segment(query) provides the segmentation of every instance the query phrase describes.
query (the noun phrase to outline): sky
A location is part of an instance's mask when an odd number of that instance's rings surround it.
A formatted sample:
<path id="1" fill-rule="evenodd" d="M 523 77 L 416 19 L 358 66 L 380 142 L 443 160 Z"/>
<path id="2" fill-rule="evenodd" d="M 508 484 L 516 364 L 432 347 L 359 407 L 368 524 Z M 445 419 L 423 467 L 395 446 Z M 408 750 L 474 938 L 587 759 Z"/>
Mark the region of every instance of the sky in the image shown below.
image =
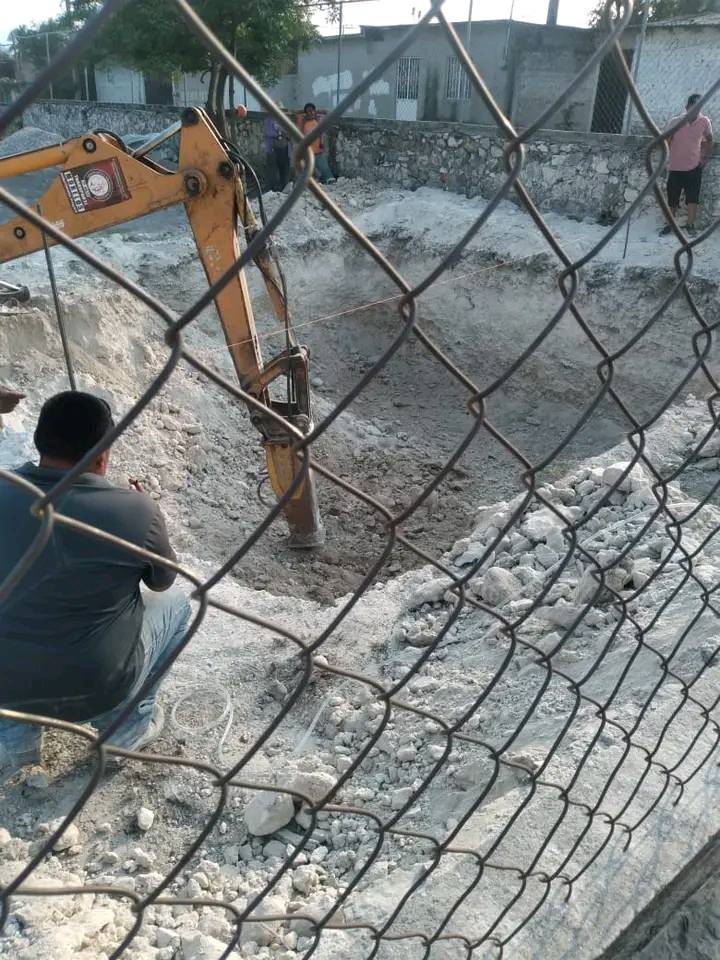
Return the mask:
<path id="1" fill-rule="evenodd" d="M 347 3 L 344 9 L 344 20 L 349 29 L 362 24 L 410 23 L 428 8 L 428 0 L 367 0 L 363 2 Z M 60 0 L 24 0 L 20 5 L 9 0 L 0 0 L 0 42 L 6 40 L 10 31 L 19 25 L 39 22 L 58 13 L 62 5 Z M 473 19 L 502 19 L 508 17 L 513 6 L 513 18 L 520 20 L 544 22 L 547 10 L 547 0 L 509 0 L 473 0 Z M 559 22 L 570 25 L 586 26 L 590 10 L 596 5 L 596 0 L 561 0 Z M 453 20 L 467 20 L 470 0 L 446 0 L 445 9 L 446 15 Z"/>

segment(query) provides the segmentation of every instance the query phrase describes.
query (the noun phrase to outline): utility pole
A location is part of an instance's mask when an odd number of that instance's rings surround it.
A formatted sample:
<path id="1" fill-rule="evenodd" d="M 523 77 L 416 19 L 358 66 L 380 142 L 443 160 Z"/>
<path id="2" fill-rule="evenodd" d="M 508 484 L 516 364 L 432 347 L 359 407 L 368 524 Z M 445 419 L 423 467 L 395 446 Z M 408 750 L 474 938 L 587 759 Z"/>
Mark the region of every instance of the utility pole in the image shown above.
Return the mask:
<path id="1" fill-rule="evenodd" d="M 645 0 L 643 8 L 643 15 L 640 29 L 638 37 L 637 47 L 634 53 L 632 75 L 634 83 L 637 83 L 642 52 L 647 31 L 650 9 L 650 4 L 649 0 Z M 627 136 L 630 132 L 632 120 L 633 104 L 631 97 L 629 100 L 624 132 Z"/>
<path id="2" fill-rule="evenodd" d="M 468 56 L 472 59 L 471 49 L 470 48 L 472 32 L 472 24 L 473 0 L 469 0 L 468 14 L 466 31 L 465 46 Z M 471 118 L 471 111 L 472 93 L 473 89 L 472 84 L 469 84 L 469 88 L 468 99 L 466 109 L 466 122 L 470 122 Z"/>
<path id="3" fill-rule="evenodd" d="M 48 66 L 51 62 L 50 48 L 49 41 L 49 32 L 45 32 L 46 51 L 46 55 Z M 49 80 L 49 96 L 51 100 L 54 99 L 54 96 L 52 80 Z"/>
<path id="4" fill-rule="evenodd" d="M 515 4 L 515 0 L 512 0 L 508 20 L 503 57 L 503 63 L 506 67 L 509 59 L 509 54 L 511 38 L 511 31 L 513 20 Z"/>
<path id="5" fill-rule="evenodd" d="M 338 33 L 337 54 L 337 67 L 336 90 L 336 106 L 340 103 L 340 80 L 341 64 L 342 46 L 343 24 L 343 0 L 340 0 L 339 5 Z"/>
<path id="6" fill-rule="evenodd" d="M 650 9 L 650 0 L 644 0 L 643 15 L 641 26 L 638 38 L 637 48 L 634 55 L 633 70 L 632 72 L 633 82 L 637 83 L 639 72 L 640 61 L 648 24 Z M 629 134 L 632 121 L 633 103 L 630 97 L 629 101 L 624 131 L 625 135 Z M 626 258 L 628 249 L 632 217 L 630 215 L 627 221 L 625 235 L 623 254 L 623 259 Z"/>

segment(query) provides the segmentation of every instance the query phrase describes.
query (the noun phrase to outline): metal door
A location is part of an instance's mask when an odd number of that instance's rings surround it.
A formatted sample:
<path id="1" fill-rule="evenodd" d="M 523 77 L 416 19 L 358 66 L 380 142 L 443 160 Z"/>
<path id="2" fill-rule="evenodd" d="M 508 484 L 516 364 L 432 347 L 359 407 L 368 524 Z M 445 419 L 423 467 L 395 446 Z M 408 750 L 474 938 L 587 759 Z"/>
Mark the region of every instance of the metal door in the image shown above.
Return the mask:
<path id="1" fill-rule="evenodd" d="M 400 57 L 397 62 L 396 103 L 396 120 L 417 120 L 418 114 L 419 82 L 420 59 L 416 57 Z"/>

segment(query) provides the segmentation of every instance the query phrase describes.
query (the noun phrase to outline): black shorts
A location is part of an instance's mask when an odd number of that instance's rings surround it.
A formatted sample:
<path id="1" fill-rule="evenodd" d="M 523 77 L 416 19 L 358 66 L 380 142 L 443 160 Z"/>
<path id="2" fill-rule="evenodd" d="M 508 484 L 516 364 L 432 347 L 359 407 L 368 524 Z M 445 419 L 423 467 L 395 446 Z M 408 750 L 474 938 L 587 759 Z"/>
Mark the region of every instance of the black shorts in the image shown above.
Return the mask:
<path id="1" fill-rule="evenodd" d="M 669 206 L 674 209 L 679 206 L 682 193 L 684 192 L 686 203 L 698 204 L 699 200 L 702 180 L 702 166 L 698 165 L 695 169 L 687 171 L 670 171 L 667 183 L 667 193 Z"/>

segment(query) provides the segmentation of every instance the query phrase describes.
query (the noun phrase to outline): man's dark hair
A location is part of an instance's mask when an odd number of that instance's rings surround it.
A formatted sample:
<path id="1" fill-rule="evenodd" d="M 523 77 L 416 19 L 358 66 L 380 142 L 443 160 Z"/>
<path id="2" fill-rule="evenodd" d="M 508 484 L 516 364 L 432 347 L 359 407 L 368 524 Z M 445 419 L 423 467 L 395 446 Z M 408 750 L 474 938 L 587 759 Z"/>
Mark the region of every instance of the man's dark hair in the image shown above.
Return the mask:
<path id="1" fill-rule="evenodd" d="M 303 109 L 305 113 L 306 112 L 310 109 L 316 109 L 316 105 L 311 102 L 307 102 L 309 103 L 306 103 Z"/>
<path id="2" fill-rule="evenodd" d="M 693 93 L 695 94 L 690 95 L 687 101 L 686 107 L 688 109 L 696 104 L 701 98 L 701 94 L 697 93 Z"/>
<path id="3" fill-rule="evenodd" d="M 113 426 L 112 414 L 108 403 L 103 399 L 84 392 L 66 391 L 49 398 L 42 406 L 34 436 L 34 443 L 41 456 L 73 463 L 78 462 Z"/>

